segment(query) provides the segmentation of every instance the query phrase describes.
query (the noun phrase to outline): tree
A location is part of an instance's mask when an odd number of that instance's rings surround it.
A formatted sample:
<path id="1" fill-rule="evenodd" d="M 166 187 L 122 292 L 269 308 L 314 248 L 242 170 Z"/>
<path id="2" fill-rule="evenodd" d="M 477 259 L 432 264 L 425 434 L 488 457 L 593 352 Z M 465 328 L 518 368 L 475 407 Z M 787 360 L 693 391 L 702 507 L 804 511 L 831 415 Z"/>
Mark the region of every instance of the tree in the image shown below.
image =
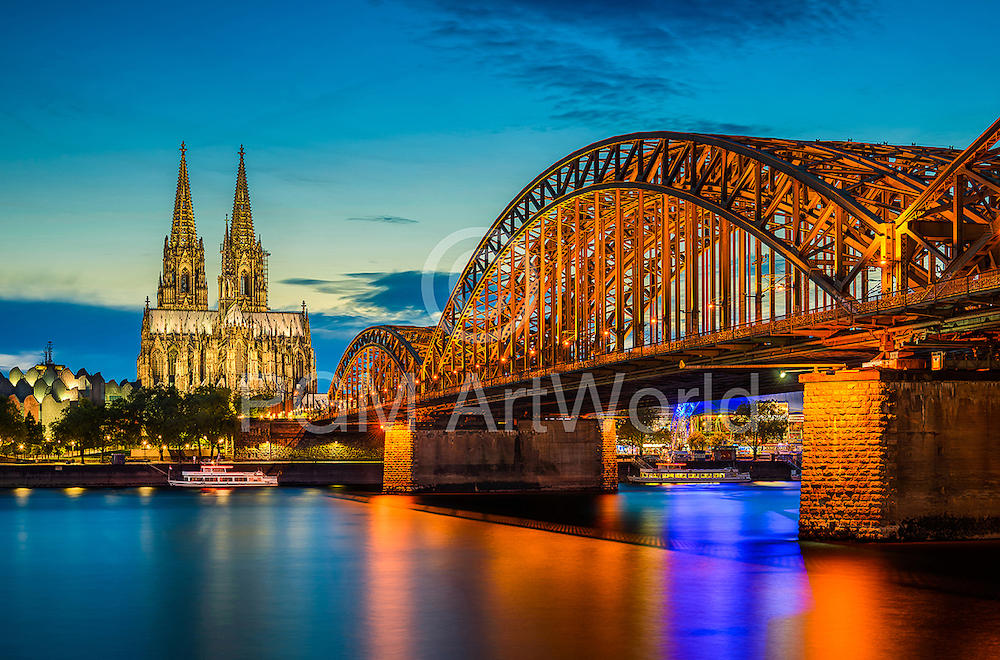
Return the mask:
<path id="1" fill-rule="evenodd" d="M 37 421 L 30 415 L 25 415 L 23 421 L 24 430 L 23 433 L 23 442 L 25 446 L 30 448 L 34 454 L 43 453 L 49 453 L 51 443 L 46 438 L 44 432 L 44 428 L 41 422 Z"/>
<path id="2" fill-rule="evenodd" d="M 709 439 L 705 434 L 700 431 L 694 431 L 688 436 L 687 441 L 688 447 L 692 450 L 700 451 L 709 448 Z"/>
<path id="3" fill-rule="evenodd" d="M 142 407 L 145 402 L 141 397 L 129 396 L 130 397 L 117 399 L 107 404 L 104 422 L 103 437 L 114 445 L 120 447 L 137 446 L 140 442 L 141 438 L 143 415 L 144 411 Z"/>
<path id="4" fill-rule="evenodd" d="M 23 441 L 25 429 L 24 422 L 24 417 L 14 402 L 5 398 L 0 401 L 0 446 L 12 445 L 16 447 L 16 445 Z"/>
<path id="5" fill-rule="evenodd" d="M 203 387 L 196 390 L 203 407 L 201 412 L 203 419 L 201 427 L 205 437 L 212 442 L 210 449 L 210 458 L 213 451 L 219 452 L 219 440 L 232 439 L 238 431 L 238 419 L 233 402 L 233 397 L 228 389 L 216 387 Z"/>
<path id="6" fill-rule="evenodd" d="M 633 446 L 636 454 L 641 454 L 643 444 L 652 443 L 662 444 L 669 447 L 672 439 L 672 434 L 669 424 L 663 424 L 663 409 L 653 406 L 635 409 L 634 416 L 639 426 L 634 423 L 631 417 L 619 421 L 617 427 L 618 443 Z"/>
<path id="7" fill-rule="evenodd" d="M 211 458 L 218 448 L 218 440 L 230 437 L 235 433 L 237 419 L 229 389 L 212 386 L 202 386 L 183 397 L 184 420 L 186 424 L 184 436 L 197 444 L 200 458 L 202 441 L 207 439 Z"/>
<path id="8" fill-rule="evenodd" d="M 753 458 L 756 459 L 760 447 L 767 442 L 775 442 L 781 440 L 787 431 L 788 423 L 787 413 L 783 410 L 778 402 L 769 400 L 760 400 L 739 405 L 731 418 L 734 429 L 734 436 L 740 443 L 751 447 L 753 451 Z"/>
<path id="9" fill-rule="evenodd" d="M 172 386 L 165 388 L 157 388 L 149 391 L 141 398 L 144 404 L 142 420 L 143 428 L 150 439 L 157 438 L 161 446 L 165 444 L 169 447 L 179 447 L 183 440 L 188 425 L 184 417 L 183 398 L 176 388 Z"/>
<path id="10" fill-rule="evenodd" d="M 85 451 L 103 445 L 106 414 L 105 407 L 94 404 L 89 399 L 81 398 L 76 405 L 71 405 L 65 409 L 59 419 L 52 423 L 52 431 L 55 438 L 67 445 L 79 445 L 81 463 L 85 462 Z"/>

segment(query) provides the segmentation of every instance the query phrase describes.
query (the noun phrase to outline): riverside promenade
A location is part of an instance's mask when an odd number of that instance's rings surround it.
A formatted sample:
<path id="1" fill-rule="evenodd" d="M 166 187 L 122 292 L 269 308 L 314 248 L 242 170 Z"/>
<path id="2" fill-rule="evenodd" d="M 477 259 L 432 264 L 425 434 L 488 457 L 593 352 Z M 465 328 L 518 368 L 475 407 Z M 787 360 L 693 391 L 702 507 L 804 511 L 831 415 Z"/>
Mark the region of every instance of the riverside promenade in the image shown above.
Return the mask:
<path id="1" fill-rule="evenodd" d="M 123 465 L 95 464 L 24 464 L 0 464 L 0 488 L 39 487 L 116 487 L 167 486 L 167 469 L 172 467 L 174 471 L 197 468 L 191 463 L 128 463 Z M 342 485 L 356 487 L 382 487 L 382 461 L 319 461 L 315 462 L 241 462 L 233 464 L 244 470 L 261 470 L 266 474 L 279 476 L 279 484 L 291 486 L 311 486 Z"/>

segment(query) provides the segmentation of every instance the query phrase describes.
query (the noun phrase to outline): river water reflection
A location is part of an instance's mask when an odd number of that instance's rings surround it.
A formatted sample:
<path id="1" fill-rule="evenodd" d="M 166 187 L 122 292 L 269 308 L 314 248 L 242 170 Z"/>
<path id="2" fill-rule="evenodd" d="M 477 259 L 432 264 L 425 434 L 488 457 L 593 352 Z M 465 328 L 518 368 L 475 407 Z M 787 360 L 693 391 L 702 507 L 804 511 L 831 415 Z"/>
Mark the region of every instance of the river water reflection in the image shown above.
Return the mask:
<path id="1" fill-rule="evenodd" d="M 353 497 L 339 489 L 277 489 L 194 493 L 152 489 L 0 491 L 0 657 L 246 657 L 497 658 L 706 657 L 997 657 L 1000 652 L 1000 593 L 994 568 L 1000 543 L 871 546 L 798 543 L 797 532 L 798 487 L 776 484 L 625 488 L 616 496 Z"/>

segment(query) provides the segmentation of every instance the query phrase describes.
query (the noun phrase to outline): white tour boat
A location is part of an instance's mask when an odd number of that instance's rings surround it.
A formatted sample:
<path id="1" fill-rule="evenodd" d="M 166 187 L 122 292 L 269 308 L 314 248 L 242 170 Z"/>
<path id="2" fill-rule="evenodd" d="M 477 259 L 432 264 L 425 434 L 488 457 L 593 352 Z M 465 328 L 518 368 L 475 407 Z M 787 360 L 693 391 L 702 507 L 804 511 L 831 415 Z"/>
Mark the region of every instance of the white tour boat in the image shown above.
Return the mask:
<path id="1" fill-rule="evenodd" d="M 743 483 L 752 481 L 748 472 L 741 472 L 734 468 L 694 469 L 667 466 L 669 467 L 641 469 L 638 476 L 629 476 L 628 480 L 633 483 L 649 485 L 707 483 Z"/>
<path id="2" fill-rule="evenodd" d="M 259 468 L 256 472 L 237 472 L 231 471 L 234 466 L 215 463 L 203 463 L 198 471 L 181 471 L 181 479 L 175 479 L 168 474 L 168 482 L 169 486 L 200 488 L 266 487 L 278 486 L 278 476 L 265 475 Z"/>

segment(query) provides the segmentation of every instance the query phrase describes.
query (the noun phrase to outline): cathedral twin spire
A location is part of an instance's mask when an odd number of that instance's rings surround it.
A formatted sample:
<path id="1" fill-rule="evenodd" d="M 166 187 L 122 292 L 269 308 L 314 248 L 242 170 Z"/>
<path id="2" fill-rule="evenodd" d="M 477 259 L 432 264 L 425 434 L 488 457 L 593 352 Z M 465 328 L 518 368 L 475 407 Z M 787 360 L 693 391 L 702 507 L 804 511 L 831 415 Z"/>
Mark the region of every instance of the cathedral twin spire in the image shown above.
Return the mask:
<path id="1" fill-rule="evenodd" d="M 239 161 L 236 186 L 232 216 L 232 237 L 234 242 L 243 245 L 250 245 L 254 239 L 253 222 L 245 169 L 244 158 L 245 152 L 241 144 L 239 154 Z"/>
<path id="2" fill-rule="evenodd" d="M 208 309 L 203 241 L 197 236 L 186 159 L 186 146 L 182 141 L 180 149 L 181 154 L 171 233 L 164 240 L 163 268 L 157 295 L 157 307 L 167 309 Z M 245 311 L 267 311 L 267 253 L 263 249 L 259 238 L 255 238 L 244 161 L 245 152 L 241 144 L 231 228 L 227 222 L 224 241 L 221 247 L 222 273 L 219 278 L 220 311 L 236 303 Z"/>
<path id="3" fill-rule="evenodd" d="M 219 308 L 224 311 L 236 303 L 244 311 L 259 312 L 268 310 L 267 295 L 267 253 L 254 233 L 250 200 L 246 177 L 243 146 L 241 146 L 232 216 L 221 247 L 222 261 L 219 279 Z"/>
<path id="4" fill-rule="evenodd" d="M 171 233 L 171 241 L 175 243 L 188 242 L 194 244 L 197 240 L 192 201 L 186 161 L 186 147 L 183 141 L 180 148 L 181 154 Z"/>
<path id="5" fill-rule="evenodd" d="M 166 309 L 208 309 L 203 242 L 197 236 L 186 161 L 186 146 L 182 141 L 180 150 L 181 154 L 171 232 L 164 240 L 163 267 L 157 294 L 157 306 Z"/>

